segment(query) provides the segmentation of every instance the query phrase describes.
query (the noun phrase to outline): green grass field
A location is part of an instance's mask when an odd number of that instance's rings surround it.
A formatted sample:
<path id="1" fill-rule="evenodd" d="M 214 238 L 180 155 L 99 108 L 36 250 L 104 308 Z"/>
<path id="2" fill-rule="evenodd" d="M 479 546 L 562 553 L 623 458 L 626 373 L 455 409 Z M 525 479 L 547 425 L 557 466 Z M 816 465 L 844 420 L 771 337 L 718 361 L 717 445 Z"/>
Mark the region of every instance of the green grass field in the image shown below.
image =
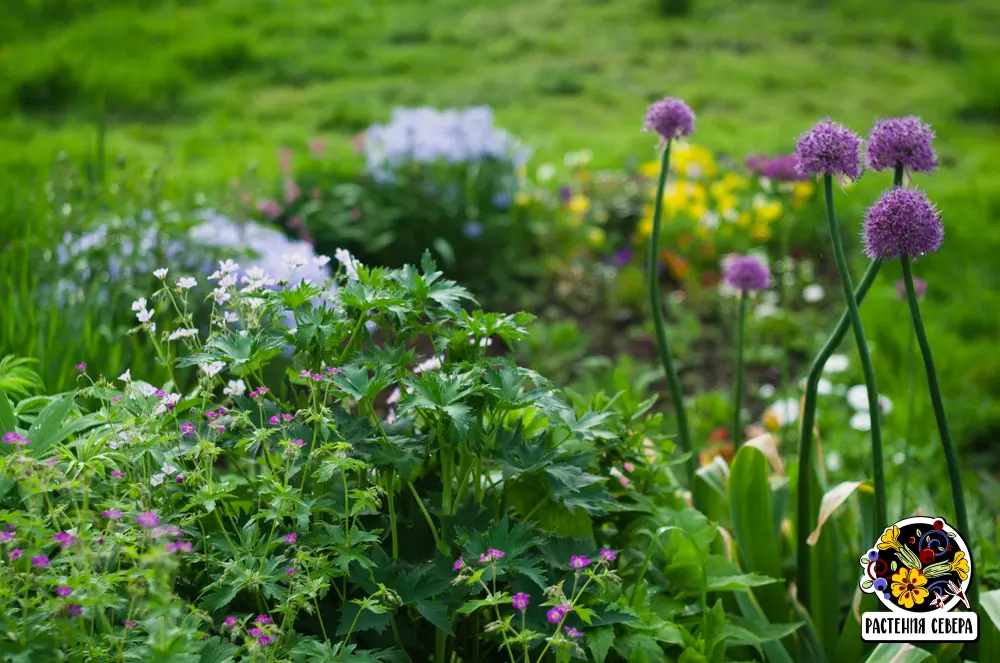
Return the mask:
<path id="1" fill-rule="evenodd" d="M 986 444 L 1000 425 L 1000 361 L 996 349 L 1000 275 L 996 261 L 1000 239 L 1000 68 L 1000 5 L 990 0 L 885 2 L 866 0 L 695 0 L 686 16 L 665 17 L 656 0 L 381 0 L 203 0 L 14 0 L 0 25 L 0 172 L 14 176 L 47 164 L 58 150 L 78 155 L 93 147 L 96 123 L 105 108 L 109 152 L 168 167 L 173 180 L 188 188 L 215 190 L 256 163 L 264 179 L 277 173 L 276 148 L 322 137 L 346 150 L 357 131 L 388 116 L 393 105 L 493 106 L 499 122 L 536 148 L 536 164 L 576 149 L 591 148 L 599 165 L 616 165 L 629 155 L 648 158 L 655 141 L 639 131 L 647 103 L 666 94 L 686 98 L 698 114 L 697 142 L 740 159 L 751 151 L 790 151 L 795 136 L 826 114 L 865 134 L 878 116 L 916 113 L 936 127 L 943 168 L 918 181 L 943 209 L 947 238 L 942 251 L 915 268 L 931 285 L 925 313 L 957 427 L 968 442 Z M 905 329 L 888 284 L 863 311 L 887 384 L 902 387 Z M 889 179 L 870 175 L 841 204 L 845 234 L 856 235 L 862 209 Z M 900 270 L 891 264 L 882 279 L 890 285 Z"/>

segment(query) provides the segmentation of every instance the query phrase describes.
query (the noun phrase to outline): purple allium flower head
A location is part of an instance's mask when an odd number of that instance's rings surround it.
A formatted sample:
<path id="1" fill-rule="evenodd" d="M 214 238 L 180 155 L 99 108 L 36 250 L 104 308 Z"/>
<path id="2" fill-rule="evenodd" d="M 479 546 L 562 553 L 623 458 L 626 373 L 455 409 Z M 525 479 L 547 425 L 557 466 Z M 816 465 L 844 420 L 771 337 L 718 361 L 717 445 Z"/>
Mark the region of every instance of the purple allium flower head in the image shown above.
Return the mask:
<path id="1" fill-rule="evenodd" d="M 73 592 L 72 588 L 65 586 L 58 586 L 56 590 L 56 595 L 63 598 L 70 596 Z"/>
<path id="2" fill-rule="evenodd" d="M 136 522 L 143 528 L 150 529 L 159 525 L 160 520 L 155 512 L 143 512 L 136 518 Z"/>
<path id="3" fill-rule="evenodd" d="M 44 555 L 39 555 L 31 559 L 32 564 L 34 567 L 39 569 L 47 567 L 49 565 L 50 561 L 48 557 Z"/>
<path id="4" fill-rule="evenodd" d="M 256 637 L 257 636 L 263 634 L 263 629 L 262 629 L 258 627 L 253 627 L 248 630 L 249 634 Z"/>
<path id="5" fill-rule="evenodd" d="M 571 556 L 570 567 L 576 569 L 581 569 L 586 567 L 590 565 L 590 560 L 585 556 Z"/>
<path id="6" fill-rule="evenodd" d="M 682 100 L 668 97 L 654 103 L 650 106 L 644 119 L 644 129 L 657 132 L 665 141 L 686 136 L 692 133 L 695 128 L 695 117 L 689 106 Z"/>
<path id="7" fill-rule="evenodd" d="M 583 637 L 583 633 L 576 629 L 568 626 L 563 629 L 569 638 L 579 638 Z"/>
<path id="8" fill-rule="evenodd" d="M 69 533 L 64 531 L 58 533 L 52 537 L 52 541 L 58 542 L 61 548 L 66 548 L 70 546 L 76 542 L 76 537 Z"/>
<path id="9" fill-rule="evenodd" d="M 913 280 L 914 289 L 918 300 L 923 300 L 925 296 L 927 287 L 927 282 L 921 278 L 914 277 Z M 904 301 L 907 299 L 905 284 L 905 282 L 901 279 L 895 283 L 895 289 L 899 300 Z"/>
<path id="10" fill-rule="evenodd" d="M 136 628 L 137 624 L 135 621 L 130 620 L 126 619 L 122 623 L 125 628 L 128 629 Z"/>
<path id="11" fill-rule="evenodd" d="M 22 556 L 24 551 L 21 549 L 13 549 L 7 556 L 12 560 L 17 560 Z"/>
<path id="12" fill-rule="evenodd" d="M 757 257 L 746 255 L 739 255 L 730 257 L 724 266 L 723 279 L 726 284 L 741 291 L 759 291 L 767 289 L 771 284 L 771 276 L 768 267 Z"/>
<path id="13" fill-rule="evenodd" d="M 600 550 L 600 555 L 603 560 L 607 562 L 612 562 L 616 560 L 616 555 L 614 551 L 610 549 L 605 549 Z"/>
<path id="14" fill-rule="evenodd" d="M 564 605 L 558 605 L 553 607 L 548 611 L 546 616 L 549 623 L 557 624 L 561 622 L 567 613 L 572 610 L 571 606 L 563 604 Z"/>
<path id="15" fill-rule="evenodd" d="M 234 628 L 238 623 L 238 619 L 234 616 L 227 616 L 223 623 L 226 628 Z"/>
<path id="16" fill-rule="evenodd" d="M 66 611 L 69 616 L 74 617 L 82 615 L 82 606 L 75 604 L 68 604 L 66 607 Z"/>
<path id="17" fill-rule="evenodd" d="M 930 126 L 924 123 L 916 115 L 900 118 L 890 118 L 877 122 L 870 135 L 868 145 L 868 162 L 871 169 L 877 171 L 894 169 L 897 164 L 901 164 L 906 170 L 917 172 L 931 172 L 938 166 L 938 160 L 932 144 L 935 135 Z"/>
<path id="18" fill-rule="evenodd" d="M 30 441 L 25 437 L 15 431 L 11 431 L 6 433 L 5 433 L 2 439 L 4 443 L 15 445 L 27 445 Z"/>
<path id="19" fill-rule="evenodd" d="M 862 160 L 861 155 L 862 139 L 848 128 L 830 120 L 822 120 L 798 138 L 794 152 L 799 161 L 799 172 L 805 175 L 843 175 L 851 179 L 857 179 L 862 174 Z"/>
<path id="20" fill-rule="evenodd" d="M 123 514 L 120 510 L 116 509 L 110 509 L 102 512 L 102 516 L 106 518 L 114 520 L 121 518 Z"/>
<path id="21" fill-rule="evenodd" d="M 883 260 L 907 256 L 914 258 L 937 251 L 943 240 L 944 232 L 939 212 L 923 192 L 913 189 L 895 188 L 885 192 L 881 198 L 866 210 L 862 234 L 865 252 L 871 260 Z"/>
<path id="22" fill-rule="evenodd" d="M 513 607 L 518 610 L 523 612 L 527 609 L 529 605 L 530 595 L 523 593 L 517 593 L 512 597 Z"/>
<path id="23" fill-rule="evenodd" d="M 295 543 L 297 539 L 297 534 L 293 532 L 285 536 L 283 540 L 290 545 Z"/>
<path id="24" fill-rule="evenodd" d="M 453 564 L 453 571 L 458 571 L 464 567 L 464 558 L 460 556 Z"/>

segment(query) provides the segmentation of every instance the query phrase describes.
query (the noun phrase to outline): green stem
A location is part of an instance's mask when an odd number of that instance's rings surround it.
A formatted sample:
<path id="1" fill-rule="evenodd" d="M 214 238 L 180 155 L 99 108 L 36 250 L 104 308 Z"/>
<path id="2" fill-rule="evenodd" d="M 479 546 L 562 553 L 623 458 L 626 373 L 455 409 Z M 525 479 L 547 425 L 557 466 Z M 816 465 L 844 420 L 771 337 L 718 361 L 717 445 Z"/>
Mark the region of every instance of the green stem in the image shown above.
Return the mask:
<path id="1" fill-rule="evenodd" d="M 908 256 L 902 256 L 901 261 L 903 277 L 913 325 L 924 363 L 931 400 L 947 466 L 957 521 L 957 529 L 967 541 L 974 541 L 968 519 L 957 455 L 947 421 L 933 357 L 921 317 L 913 282 Z M 968 597 L 974 611 L 976 607 L 977 583 L 974 577 L 970 582 Z"/>
<path id="2" fill-rule="evenodd" d="M 696 465 L 690 438 L 681 385 L 672 360 L 664 322 L 662 298 L 659 279 L 659 252 L 662 217 L 662 203 L 669 166 L 671 141 L 667 140 L 663 153 L 655 203 L 649 253 L 649 281 L 653 320 L 660 356 L 668 381 L 677 421 L 677 439 L 680 452 L 691 452 L 686 464 L 689 486 L 693 488 Z"/>
<path id="3" fill-rule="evenodd" d="M 872 461 L 874 492 L 874 524 L 876 532 L 882 532 L 887 524 L 887 512 L 885 496 L 885 485 L 879 399 L 873 365 L 860 315 L 858 304 L 854 298 L 852 284 L 834 210 L 832 176 L 826 173 L 824 180 L 827 214 L 834 251 L 847 304 L 866 384 L 871 425 Z"/>
<path id="4" fill-rule="evenodd" d="M 907 352 L 909 388 L 907 414 L 907 423 L 903 454 L 904 461 L 902 475 L 899 511 L 900 518 L 906 518 L 906 512 L 909 472 L 908 472 L 911 448 L 912 430 L 914 420 L 915 400 L 915 364 L 916 360 L 914 343 L 915 335 L 912 331 L 909 335 Z"/>
<path id="5" fill-rule="evenodd" d="M 849 313 L 845 310 L 832 334 L 816 356 L 811 366 L 807 380 L 802 411 L 798 467 L 797 506 L 797 595 L 803 606 L 808 606 L 810 586 L 810 567 L 809 548 L 806 541 L 812 529 L 812 511 L 809 480 L 812 470 L 813 451 L 812 442 L 819 382 L 822 376 L 824 366 L 842 341 L 850 325 Z M 875 261 L 870 264 L 853 296 L 859 306 L 862 302 L 879 271 L 882 262 Z"/>
<path id="6" fill-rule="evenodd" d="M 734 406 L 733 437 L 734 451 L 739 449 L 742 442 L 741 409 L 743 385 L 743 354 L 747 293 L 741 291 L 738 311 L 736 353 Z"/>
<path id="7" fill-rule="evenodd" d="M 430 529 L 436 546 L 443 554 L 447 555 L 448 551 L 443 545 L 432 519 L 415 488 L 411 482 L 407 481 L 407 485 L 414 498 L 418 507 L 422 513 Z"/>

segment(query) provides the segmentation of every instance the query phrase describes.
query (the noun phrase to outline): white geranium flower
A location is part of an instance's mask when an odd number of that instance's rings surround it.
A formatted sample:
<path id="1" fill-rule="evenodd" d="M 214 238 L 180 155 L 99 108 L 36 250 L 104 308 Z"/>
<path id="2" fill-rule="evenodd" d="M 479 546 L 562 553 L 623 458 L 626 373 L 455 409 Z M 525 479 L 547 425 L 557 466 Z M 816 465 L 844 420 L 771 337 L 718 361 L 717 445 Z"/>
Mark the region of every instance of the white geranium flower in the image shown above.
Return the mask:
<path id="1" fill-rule="evenodd" d="M 842 373 L 849 367 L 849 360 L 847 356 L 842 354 L 835 354 L 830 356 L 823 368 L 823 372 L 828 373 Z"/>
<path id="2" fill-rule="evenodd" d="M 140 310 L 136 315 L 139 322 L 144 323 L 149 323 L 151 320 L 154 312 L 151 310 Z"/>
<path id="3" fill-rule="evenodd" d="M 220 261 L 219 265 L 221 274 L 229 274 L 235 272 L 239 270 L 239 265 L 232 260 L 230 258 L 225 261 Z"/>
<path id="4" fill-rule="evenodd" d="M 166 475 L 161 473 L 151 475 L 150 480 L 151 486 L 157 486 L 161 485 L 166 477 Z"/>
<path id="5" fill-rule="evenodd" d="M 326 266 L 331 260 L 331 258 L 325 255 L 317 255 L 313 260 L 313 264 L 321 268 Z"/>
<path id="6" fill-rule="evenodd" d="M 335 250 L 334 258 L 339 261 L 344 268 L 346 273 L 350 279 L 354 280 L 358 279 L 357 268 L 360 264 L 357 259 L 352 256 L 350 252 L 345 249 L 339 248 Z"/>
<path id="7" fill-rule="evenodd" d="M 772 384 L 768 383 L 763 383 L 758 389 L 758 394 L 761 398 L 766 400 L 771 398 L 774 394 L 776 392 L 776 388 Z"/>
<path id="8" fill-rule="evenodd" d="M 176 330 L 172 332 L 168 338 L 169 341 L 173 341 L 182 338 L 186 338 L 196 336 L 199 332 L 195 329 L 188 329 L 182 328 Z"/>
<path id="9" fill-rule="evenodd" d="M 231 311 L 226 311 L 223 315 L 223 322 L 228 324 L 229 323 L 233 323 L 238 321 L 238 316 L 235 312 Z"/>
<path id="10" fill-rule="evenodd" d="M 210 377 L 216 376 L 225 366 L 225 362 L 218 361 L 208 364 L 200 364 L 198 367 Z"/>
<path id="11" fill-rule="evenodd" d="M 773 422 L 778 427 L 784 427 L 795 423 L 799 417 L 799 403 L 798 399 L 792 398 L 788 398 L 777 401 L 767 408 L 764 414 L 763 419 L 765 423 Z"/>
<path id="12" fill-rule="evenodd" d="M 169 269 L 167 268 L 161 268 L 154 271 L 154 276 L 161 280 L 165 279 L 168 273 Z"/>
<path id="13" fill-rule="evenodd" d="M 221 306 L 227 302 L 231 299 L 231 296 L 224 288 L 220 287 L 213 290 L 213 297 L 216 303 Z"/>
<path id="14" fill-rule="evenodd" d="M 858 412 L 853 415 L 850 420 L 850 427 L 858 431 L 866 432 L 871 430 L 871 418 L 869 412 L 867 411 Z"/>
<path id="15" fill-rule="evenodd" d="M 168 476 L 175 474 L 178 470 L 177 468 L 171 465 L 165 461 L 161 468 L 161 471 Z"/>
<path id="16" fill-rule="evenodd" d="M 177 280 L 177 288 L 181 290 L 189 290 L 197 286 L 197 280 L 192 277 L 183 277 Z"/>
<path id="17" fill-rule="evenodd" d="M 238 282 L 236 275 L 232 274 L 226 274 L 220 279 L 219 284 L 219 288 L 228 288 L 236 286 Z"/>
<path id="18" fill-rule="evenodd" d="M 236 396 L 243 396 L 246 392 L 246 385 L 242 379 L 236 379 L 228 382 L 227 386 L 223 390 L 224 395 Z"/>
<path id="19" fill-rule="evenodd" d="M 147 384 L 138 385 L 138 389 L 143 396 L 148 397 L 155 395 L 157 389 L 151 385 Z"/>
<path id="20" fill-rule="evenodd" d="M 400 388 L 396 387 L 388 396 L 386 402 L 388 404 L 393 404 L 399 401 L 401 397 L 401 392 Z"/>
<path id="21" fill-rule="evenodd" d="M 132 303 L 131 307 L 132 311 L 138 312 L 144 310 L 147 304 L 147 300 L 143 297 L 141 297 Z"/>
<path id="22" fill-rule="evenodd" d="M 414 369 L 414 373 L 421 373 L 430 370 L 436 370 L 440 368 L 442 364 L 441 357 L 432 357 L 422 362 Z"/>
<path id="23" fill-rule="evenodd" d="M 127 383 L 131 382 L 132 378 L 131 379 L 130 369 L 127 369 L 118 379 L 123 382 Z"/>
<path id="24" fill-rule="evenodd" d="M 836 450 L 829 452 L 826 456 L 826 466 L 829 471 L 835 472 L 841 469 L 842 465 L 842 457 Z"/>
<path id="25" fill-rule="evenodd" d="M 287 270 L 291 272 L 305 265 L 307 261 L 305 257 L 299 254 L 291 253 L 287 253 L 282 255 L 283 262 Z"/>
<path id="26" fill-rule="evenodd" d="M 816 284 L 812 284 L 803 289 L 802 296 L 804 301 L 811 303 L 816 303 L 822 300 L 825 296 L 825 291 L 822 285 Z"/>

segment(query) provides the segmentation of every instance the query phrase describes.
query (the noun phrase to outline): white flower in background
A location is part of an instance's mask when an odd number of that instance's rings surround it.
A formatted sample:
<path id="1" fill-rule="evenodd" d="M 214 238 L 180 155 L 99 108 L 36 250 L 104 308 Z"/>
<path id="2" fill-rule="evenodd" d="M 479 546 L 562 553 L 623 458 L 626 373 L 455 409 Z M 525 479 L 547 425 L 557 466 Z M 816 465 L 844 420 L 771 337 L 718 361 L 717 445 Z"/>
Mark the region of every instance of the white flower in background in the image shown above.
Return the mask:
<path id="1" fill-rule="evenodd" d="M 346 273 L 350 279 L 354 280 L 358 279 L 357 266 L 361 264 L 354 258 L 350 252 L 345 249 L 339 248 L 335 250 L 334 258 L 344 267 Z"/>
<path id="2" fill-rule="evenodd" d="M 436 370 L 441 368 L 443 356 L 439 356 L 435 357 L 432 357 L 422 362 L 414 369 L 414 373 L 421 373 L 430 370 Z"/>
<path id="3" fill-rule="evenodd" d="M 220 287 L 213 290 L 213 297 L 216 303 L 221 306 L 230 300 L 231 296 L 225 289 Z"/>
<path id="4" fill-rule="evenodd" d="M 293 272 L 297 269 L 307 264 L 307 260 L 303 255 L 292 253 L 286 253 L 281 256 L 285 267 L 289 272 Z"/>
<path id="5" fill-rule="evenodd" d="M 766 426 L 780 428 L 793 424 L 798 421 L 799 415 L 799 399 L 791 398 L 776 401 L 766 409 L 762 419 Z"/>
<path id="6" fill-rule="evenodd" d="M 127 369 L 118 379 L 123 382 L 127 383 L 131 382 L 132 378 L 131 379 L 130 369 Z"/>
<path id="7" fill-rule="evenodd" d="M 147 300 L 143 297 L 140 297 L 139 299 L 133 302 L 131 306 L 131 310 L 135 312 L 139 312 L 145 310 L 147 304 Z"/>
<path id="8" fill-rule="evenodd" d="M 219 288 L 230 288 L 236 286 L 238 282 L 237 276 L 231 273 L 223 275 L 219 282 Z"/>
<path id="9" fill-rule="evenodd" d="M 830 356 L 823 368 L 823 372 L 836 374 L 841 373 L 847 369 L 849 365 L 849 360 L 847 356 L 842 354 L 835 354 Z"/>
<path id="10" fill-rule="evenodd" d="M 198 367 L 210 377 L 216 376 L 219 372 L 225 368 L 225 362 L 218 361 L 208 364 L 200 364 Z"/>
<path id="11" fill-rule="evenodd" d="M 141 384 L 136 386 L 140 393 L 145 397 L 149 397 L 155 395 L 157 391 L 156 387 L 148 384 Z"/>
<path id="12" fill-rule="evenodd" d="M 754 318 L 763 319 L 774 317 L 779 314 L 779 308 L 774 304 L 764 301 L 757 305 L 754 309 Z"/>
<path id="13" fill-rule="evenodd" d="M 150 322 L 154 313 L 152 309 L 146 310 L 141 310 L 137 312 L 136 316 L 139 322 L 144 324 Z"/>
<path id="14" fill-rule="evenodd" d="M 855 410 L 867 412 L 869 411 L 866 386 L 862 384 L 851 386 L 847 391 L 847 399 L 850 406 Z M 893 403 L 889 398 L 883 395 L 879 395 L 878 399 L 881 412 L 885 414 L 891 413 L 893 409 Z"/>
<path id="15" fill-rule="evenodd" d="M 388 408 L 386 416 L 386 422 L 390 424 L 394 423 L 396 420 L 396 411 L 392 408 Z"/>
<path id="16" fill-rule="evenodd" d="M 829 471 L 835 472 L 841 469 L 842 465 L 842 456 L 835 450 L 829 452 L 826 456 L 826 466 Z"/>
<path id="17" fill-rule="evenodd" d="M 388 404 L 393 404 L 398 402 L 401 396 L 401 391 L 399 387 L 397 387 L 388 395 L 386 402 Z"/>
<path id="18" fill-rule="evenodd" d="M 165 279 L 168 273 L 169 268 L 161 268 L 154 271 L 154 276 L 161 280 Z"/>
<path id="19" fill-rule="evenodd" d="M 763 383 L 758 389 L 758 393 L 759 397 L 765 400 L 769 399 L 776 393 L 776 389 L 773 384 L 767 383 Z"/>
<path id="20" fill-rule="evenodd" d="M 234 262 L 231 258 L 224 261 L 220 261 L 219 265 L 220 269 L 219 270 L 223 275 L 228 274 L 235 272 L 239 269 L 239 264 Z"/>
<path id="21" fill-rule="evenodd" d="M 177 288 L 181 290 L 188 290 L 192 289 L 197 286 L 197 279 L 190 277 L 183 277 L 177 280 Z"/>
<path id="22" fill-rule="evenodd" d="M 894 464 L 901 465 L 906 462 L 907 458 L 904 452 L 901 451 L 894 454 L 893 459 Z"/>
<path id="23" fill-rule="evenodd" d="M 833 386 L 831 382 L 825 378 L 821 378 L 817 384 L 817 394 L 822 395 L 830 395 L 833 391 Z"/>
<path id="24" fill-rule="evenodd" d="M 229 381 L 227 385 L 223 390 L 224 395 L 237 396 L 243 396 L 246 392 L 246 385 L 242 379 L 238 379 L 233 381 Z"/>
<path id="25" fill-rule="evenodd" d="M 492 346 L 493 342 L 492 337 L 484 337 L 478 342 L 479 347 L 483 348 Z M 476 342 L 474 338 L 469 339 L 469 344 L 473 346 Z"/>
<path id="26" fill-rule="evenodd" d="M 267 301 L 263 299 L 255 297 L 248 297 L 243 301 L 248 305 L 251 310 L 255 310 L 261 306 Z"/>
<path id="27" fill-rule="evenodd" d="M 536 171 L 536 179 L 541 183 L 547 182 L 555 176 L 556 172 L 555 166 L 551 164 L 541 164 Z"/>
<path id="28" fill-rule="evenodd" d="M 855 430 L 863 432 L 871 431 L 871 418 L 869 412 L 867 411 L 856 412 L 850 419 L 850 426 Z"/>
<path id="29" fill-rule="evenodd" d="M 721 217 L 717 213 L 710 211 L 703 214 L 698 224 L 710 231 L 716 230 L 721 225 Z"/>
<path id="30" fill-rule="evenodd" d="M 199 333 L 196 329 L 190 329 L 182 328 L 176 330 L 169 335 L 168 340 L 172 341 L 176 340 L 180 338 L 187 338 L 195 336 Z"/>
<path id="31" fill-rule="evenodd" d="M 802 294 L 804 301 L 811 303 L 816 303 L 822 300 L 825 296 L 825 291 L 822 285 L 816 284 L 812 284 L 803 289 Z"/>
<path id="32" fill-rule="evenodd" d="M 238 316 L 235 312 L 231 311 L 226 311 L 223 315 L 223 322 L 228 324 L 229 323 L 233 323 L 238 321 Z"/>
<path id="33" fill-rule="evenodd" d="M 175 474 L 178 470 L 177 468 L 171 465 L 165 461 L 161 468 L 161 471 L 168 476 Z"/>
<path id="34" fill-rule="evenodd" d="M 165 396 L 153 411 L 153 415 L 161 415 L 165 413 L 179 402 L 181 397 L 180 394 L 173 394 L 173 393 Z"/>
<path id="35" fill-rule="evenodd" d="M 153 486 L 157 486 L 161 485 L 166 477 L 166 475 L 161 473 L 151 475 L 150 480 L 150 484 Z"/>
<path id="36" fill-rule="evenodd" d="M 331 258 L 325 255 L 319 255 L 313 258 L 313 264 L 317 267 L 322 268 L 326 266 L 331 262 Z"/>

